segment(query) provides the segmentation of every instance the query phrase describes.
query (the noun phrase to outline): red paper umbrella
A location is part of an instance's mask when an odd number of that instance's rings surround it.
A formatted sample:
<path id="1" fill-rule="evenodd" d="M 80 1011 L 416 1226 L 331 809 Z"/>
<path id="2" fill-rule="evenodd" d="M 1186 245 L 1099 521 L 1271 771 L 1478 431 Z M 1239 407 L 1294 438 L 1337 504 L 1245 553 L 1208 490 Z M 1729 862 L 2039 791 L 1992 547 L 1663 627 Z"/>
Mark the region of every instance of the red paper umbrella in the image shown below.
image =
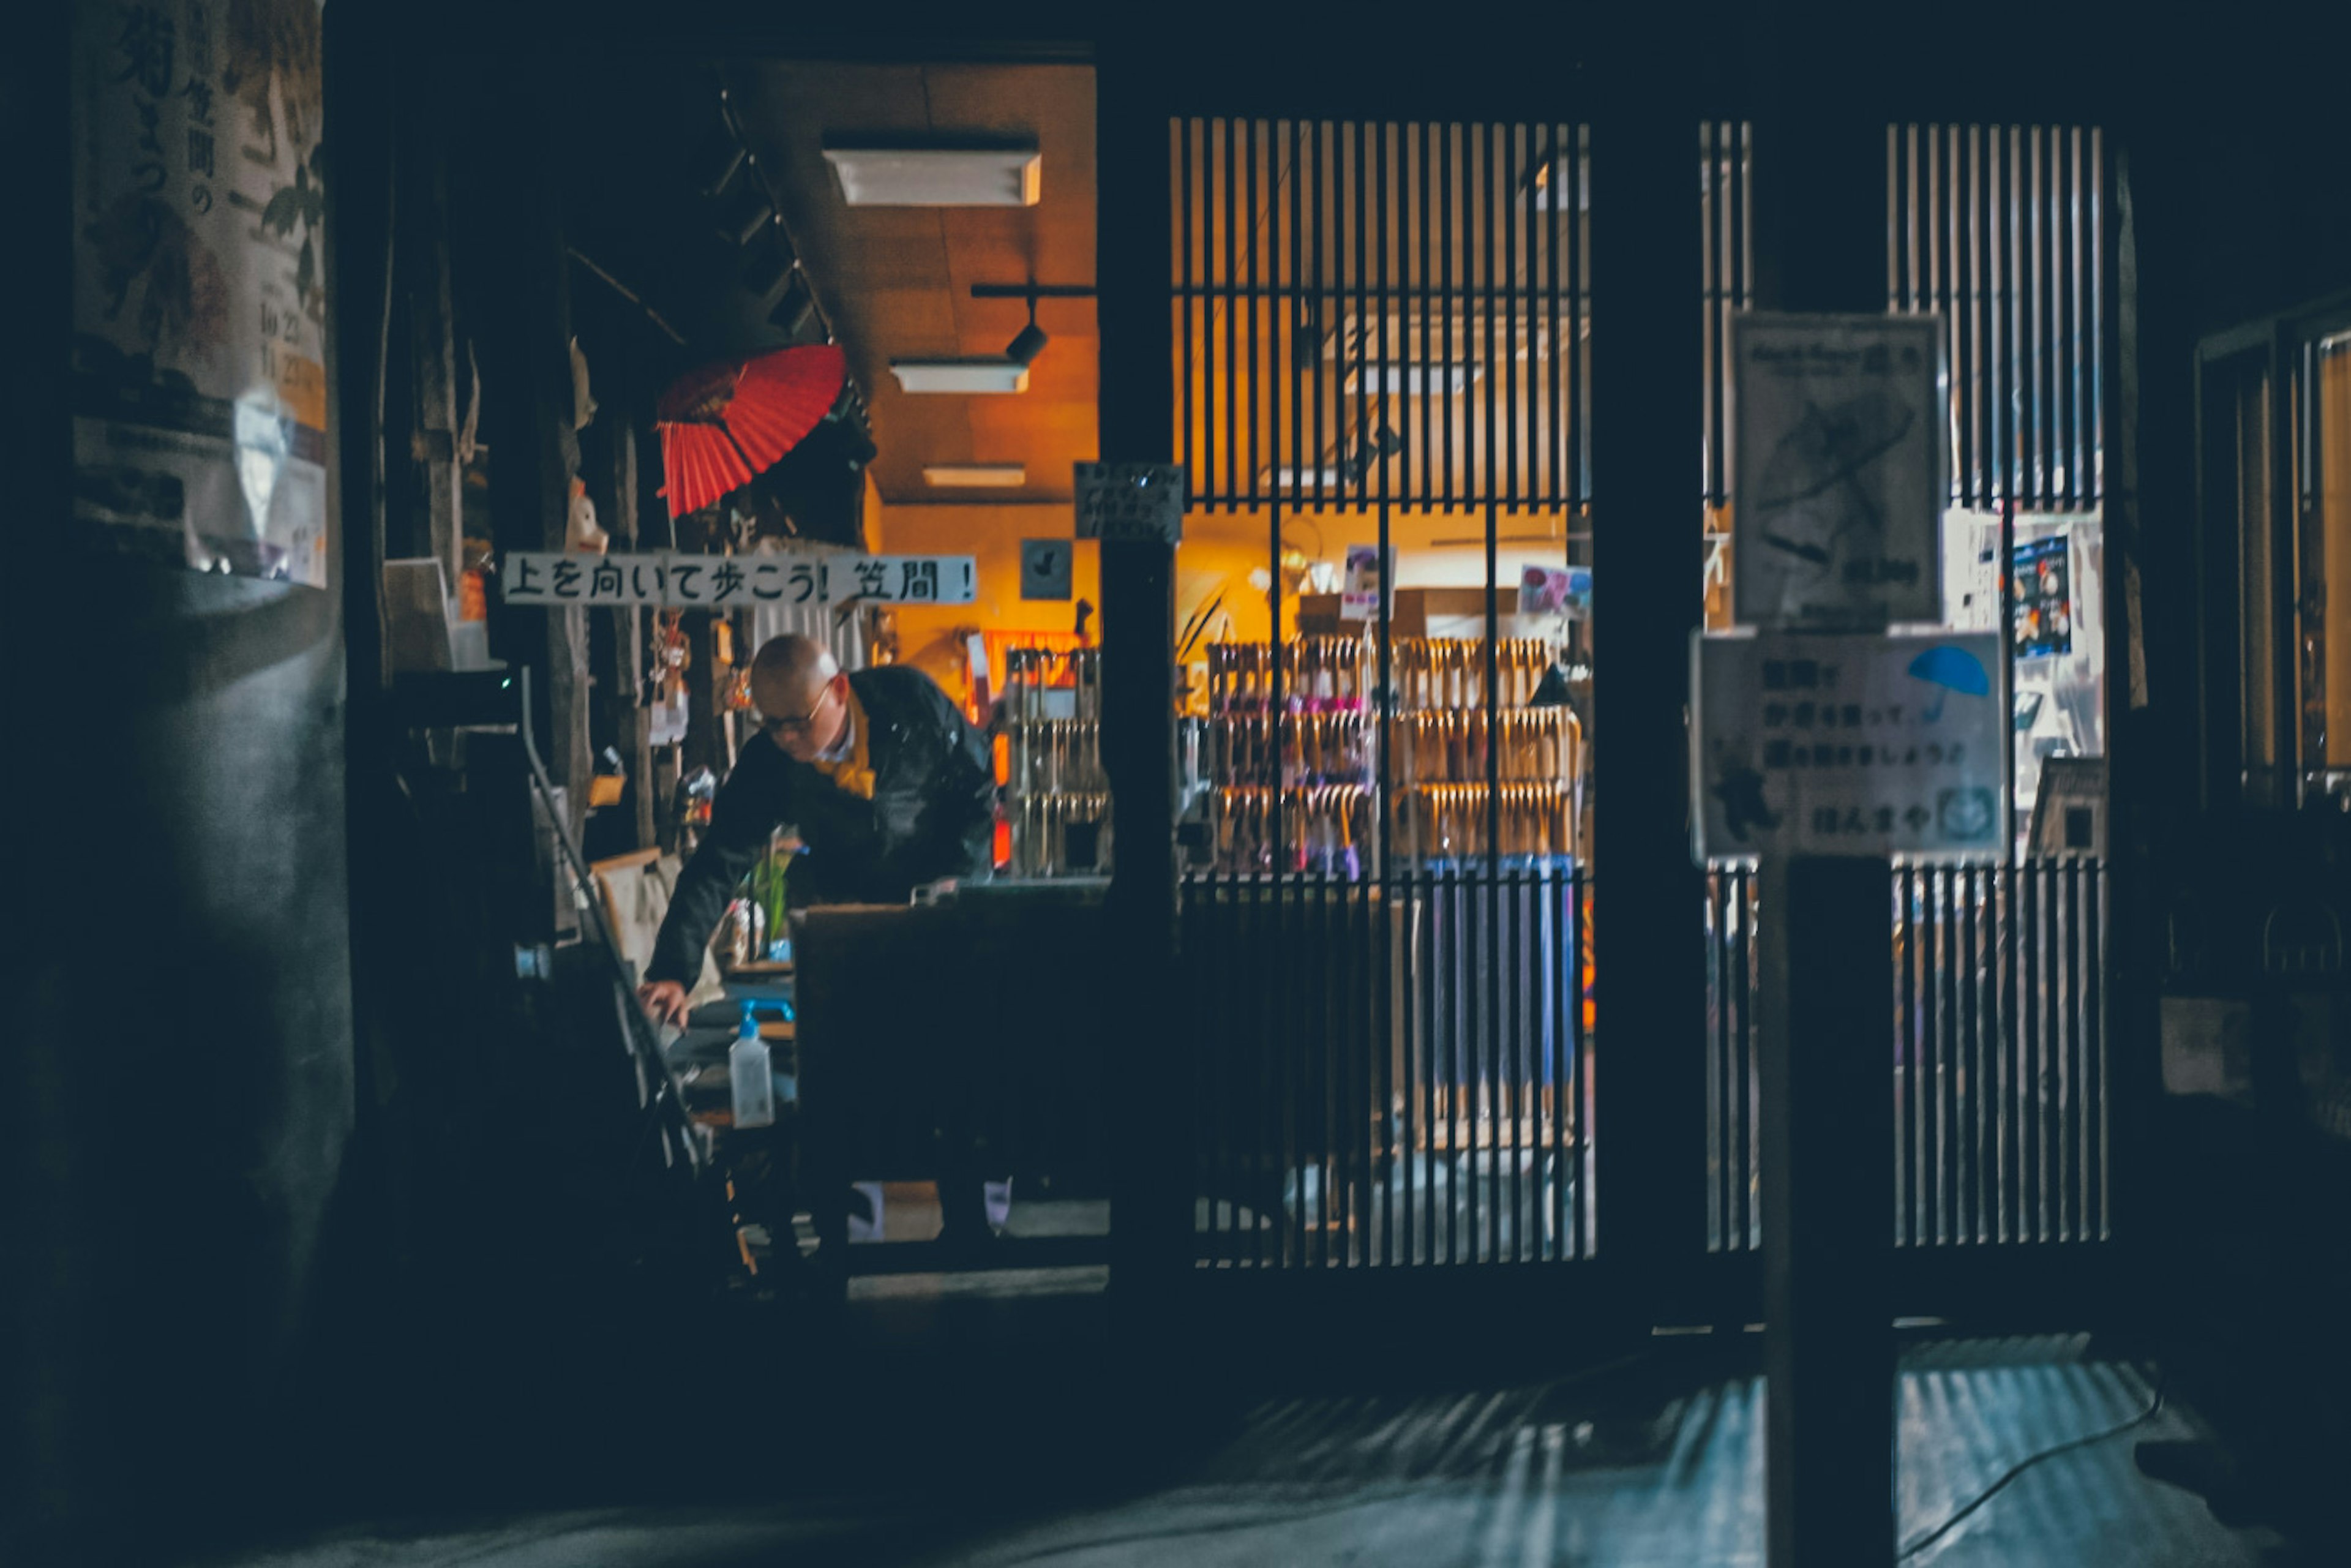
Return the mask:
<path id="1" fill-rule="evenodd" d="M 820 422 L 836 402 L 847 377 L 845 355 L 837 345 L 788 348 L 703 368 L 682 378 L 661 397 L 656 412 L 664 463 L 664 494 L 674 518 L 708 506 L 775 464 Z"/>

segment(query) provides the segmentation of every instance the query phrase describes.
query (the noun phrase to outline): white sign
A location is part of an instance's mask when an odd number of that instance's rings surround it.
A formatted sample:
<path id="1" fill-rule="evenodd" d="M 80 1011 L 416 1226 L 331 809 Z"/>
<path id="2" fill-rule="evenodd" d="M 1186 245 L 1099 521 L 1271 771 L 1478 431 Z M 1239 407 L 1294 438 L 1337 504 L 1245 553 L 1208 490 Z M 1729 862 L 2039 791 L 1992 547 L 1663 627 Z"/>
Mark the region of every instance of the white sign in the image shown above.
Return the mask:
<path id="1" fill-rule="evenodd" d="M 1693 639 L 1693 678 L 1698 723 L 1692 747 L 1699 861 L 1767 855 L 1930 855 L 1960 860 L 1999 858 L 2009 844 L 2007 779 L 2008 704 L 2000 635 L 1975 632 L 1917 636 L 1698 635 Z"/>
<path id="2" fill-rule="evenodd" d="M 1736 395 L 1734 533 L 1735 612 L 1740 622 L 1777 630 L 1877 630 L 1893 622 L 1934 622 L 1941 619 L 1939 520 L 1948 497 L 1943 462 L 1947 441 L 1938 319 L 1928 316 L 1805 316 L 1746 313 L 1734 322 Z"/>
<path id="3" fill-rule="evenodd" d="M 1374 545 L 1355 545 L 1346 548 L 1339 614 L 1343 620 L 1369 621 L 1377 615 L 1381 599 L 1382 570 L 1380 549 Z M 1390 580 L 1393 580 L 1394 550 L 1389 551 Z"/>
<path id="4" fill-rule="evenodd" d="M 1070 601 L 1073 592 L 1072 559 L 1074 548 L 1072 540 L 1055 538 L 1025 538 L 1021 544 L 1020 597 L 1025 601 Z"/>
<path id="5" fill-rule="evenodd" d="M 109 545 L 204 570 L 327 586 L 327 423 L 322 38 L 319 0 L 141 0 L 74 7 L 71 82 L 74 362 L 70 381 L 76 522 Z"/>
<path id="6" fill-rule="evenodd" d="M 559 552 L 508 552 L 501 558 L 498 576 L 501 596 L 507 605 L 656 606 L 725 609 L 763 604 L 790 606 L 857 601 L 908 604 L 966 604 L 976 598 L 976 559 L 969 556 L 800 556 L 775 554 L 725 556 L 682 552 L 596 555 Z"/>
<path id="7" fill-rule="evenodd" d="M 1523 569 L 1519 591 L 1518 612 L 1522 614 L 1583 614 L 1589 612 L 1592 581 L 1589 568 L 1551 568 L 1530 564 Z"/>
<path id="8" fill-rule="evenodd" d="M 1180 543 L 1186 500 L 1186 477 L 1181 465 L 1078 463 L 1075 466 L 1076 538 Z"/>

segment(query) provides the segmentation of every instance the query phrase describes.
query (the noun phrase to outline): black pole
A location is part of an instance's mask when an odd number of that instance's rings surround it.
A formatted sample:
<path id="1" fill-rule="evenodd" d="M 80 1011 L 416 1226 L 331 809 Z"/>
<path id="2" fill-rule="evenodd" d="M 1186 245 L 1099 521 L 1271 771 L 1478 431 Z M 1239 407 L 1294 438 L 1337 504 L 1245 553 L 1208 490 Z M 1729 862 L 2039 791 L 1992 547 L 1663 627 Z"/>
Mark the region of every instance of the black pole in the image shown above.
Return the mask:
<path id="1" fill-rule="evenodd" d="M 1767 1563 L 1773 1568 L 1892 1563 L 1896 1551 L 1895 1360 L 1891 1324 L 1894 993 L 1889 862 L 1882 858 L 1792 858 L 1764 862 L 1760 917 L 1762 1018 L 1760 1137 L 1767 1378 L 1766 1458 Z M 1770 5 L 1753 20 L 1749 57 L 1759 91 L 1754 212 L 1759 306 L 1780 311 L 1882 314 L 1889 309 L 1886 110 L 1860 85 L 1879 78 L 1824 34 Z"/>
<path id="2" fill-rule="evenodd" d="M 1597 1251 L 1631 1283 L 1623 1327 L 1644 1338 L 1653 1324 L 1688 1320 L 1705 1258 L 1704 877 L 1690 859 L 1687 769 L 1664 764 L 1685 754 L 1688 638 L 1700 623 L 1703 558 L 1696 457 L 1703 417 L 1700 315 L 1701 212 L 1691 190 L 1697 150 L 1695 103 L 1622 83 L 1603 86 L 1591 156 L 1589 287 L 1592 291 L 1591 496 L 1595 593 L 1605 594 L 1609 628 L 1594 634 L 1593 883 L 1583 914 L 1593 924 L 1598 1029 L 1608 1038 L 1639 1044 L 1613 1056 L 1593 1105 Z"/>
<path id="3" fill-rule="evenodd" d="M 1122 1317 L 1144 1333 L 1168 1302 L 1165 1284 L 1189 1261 L 1192 1221 L 1183 1138 L 1189 1110 L 1176 1086 L 1173 982 L 1176 938 L 1175 780 L 1175 549 L 1171 540 L 1104 539 L 1099 547 L 1102 604 L 1102 758 L 1114 798 L 1116 843 L 1110 896 L 1111 995 L 1122 1000 L 1104 1034 L 1117 1056 L 1108 1077 L 1124 1131 L 1113 1178 L 1113 1293 Z M 1098 143 L 1101 172 L 1097 251 L 1101 347 L 1101 454 L 1109 464 L 1169 460 L 1175 412 L 1170 380 L 1170 144 L 1165 90 L 1149 50 L 1105 39 L 1097 61 Z"/>
<path id="4" fill-rule="evenodd" d="M 1765 1310 L 1767 1561 L 1771 1565 L 1889 1563 L 1895 1552 L 1893 1361 L 1890 1325 L 1892 1096 L 1888 1082 L 1893 972 L 1887 867 L 1882 860 L 1802 857 L 1764 862 L 1761 907 L 1764 943 L 1761 1120 Z"/>

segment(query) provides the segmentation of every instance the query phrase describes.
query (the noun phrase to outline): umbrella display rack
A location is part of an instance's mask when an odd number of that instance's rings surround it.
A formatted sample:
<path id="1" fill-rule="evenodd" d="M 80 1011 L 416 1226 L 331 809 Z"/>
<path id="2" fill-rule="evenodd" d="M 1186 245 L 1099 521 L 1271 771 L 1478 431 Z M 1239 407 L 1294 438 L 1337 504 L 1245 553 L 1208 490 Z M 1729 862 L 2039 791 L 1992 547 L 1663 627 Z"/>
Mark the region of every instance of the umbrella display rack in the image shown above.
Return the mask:
<path id="1" fill-rule="evenodd" d="M 1314 873 L 1351 880 L 1377 873 L 1376 823 L 1387 812 L 1390 870 L 1407 871 L 1490 854 L 1539 862 L 1573 860 L 1578 841 L 1583 746 L 1581 723 L 1571 707 L 1535 703 L 1557 650 L 1540 639 L 1505 639 L 1493 649 L 1493 703 L 1488 704 L 1488 650 L 1483 639 L 1396 639 L 1390 655 L 1395 702 L 1388 723 L 1380 717 L 1374 646 L 1367 637 L 1306 637 L 1281 643 L 1230 643 L 1209 645 L 1205 768 L 1209 779 L 1215 873 Z"/>
<path id="2" fill-rule="evenodd" d="M 1101 653 L 1095 649 L 1006 648 L 1004 722 L 1009 759 L 1005 798 L 1011 832 L 1009 873 L 1019 878 L 1044 878 L 1103 875 L 1111 869 L 1111 811 L 1109 788 L 1101 756 Z"/>

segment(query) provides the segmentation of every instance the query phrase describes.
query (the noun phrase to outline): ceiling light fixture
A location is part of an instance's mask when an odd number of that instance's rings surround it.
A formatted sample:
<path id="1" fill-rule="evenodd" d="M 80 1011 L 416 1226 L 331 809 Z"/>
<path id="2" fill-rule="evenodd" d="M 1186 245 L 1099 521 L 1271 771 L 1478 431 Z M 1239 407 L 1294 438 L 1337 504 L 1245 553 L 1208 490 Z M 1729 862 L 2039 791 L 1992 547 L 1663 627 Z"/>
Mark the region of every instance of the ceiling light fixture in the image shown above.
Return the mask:
<path id="1" fill-rule="evenodd" d="M 1006 357 L 1008 361 L 1025 366 L 1032 364 L 1049 340 L 1048 335 L 1038 327 L 1035 318 L 1035 299 L 1029 299 L 1028 322 L 1007 347 Z"/>
<path id="2" fill-rule="evenodd" d="M 893 360 L 890 368 L 904 392 L 912 394 L 998 394 L 1025 392 L 1029 384 L 1029 366 L 1007 359 Z"/>
<path id="3" fill-rule="evenodd" d="M 993 148 L 826 148 L 821 154 L 833 170 L 846 204 L 852 206 L 1031 206 L 1041 196 L 1041 154 L 1032 146 Z"/>
<path id="4" fill-rule="evenodd" d="M 1011 488 L 1026 485 L 1026 467 L 1018 464 L 927 465 L 922 471 L 926 484 L 935 487 L 982 488 Z"/>

